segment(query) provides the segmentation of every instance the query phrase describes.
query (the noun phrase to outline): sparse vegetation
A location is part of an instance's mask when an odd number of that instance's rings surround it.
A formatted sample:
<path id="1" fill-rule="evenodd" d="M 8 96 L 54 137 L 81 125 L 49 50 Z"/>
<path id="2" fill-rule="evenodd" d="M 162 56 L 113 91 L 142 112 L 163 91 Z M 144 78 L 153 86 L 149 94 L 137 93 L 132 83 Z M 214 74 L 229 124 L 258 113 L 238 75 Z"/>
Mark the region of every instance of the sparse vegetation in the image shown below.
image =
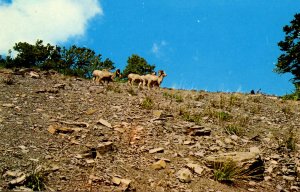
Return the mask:
<path id="1" fill-rule="evenodd" d="M 296 143 L 295 134 L 293 129 L 289 129 L 289 131 L 286 138 L 285 139 L 285 146 L 288 150 L 293 151 L 295 151 L 296 147 Z"/>
<path id="2" fill-rule="evenodd" d="M 218 112 L 216 114 L 217 120 L 218 118 L 219 123 L 224 123 L 222 122 L 227 121 L 232 118 L 231 117 L 231 116 L 228 112 L 222 111 Z"/>
<path id="3" fill-rule="evenodd" d="M 214 178 L 215 180 L 220 182 L 231 183 L 233 182 L 241 176 L 241 170 L 233 160 L 228 160 L 223 163 L 219 163 L 215 165 L 214 166 Z"/>
<path id="4" fill-rule="evenodd" d="M 109 91 L 113 91 L 115 93 L 121 93 L 122 91 L 118 85 L 113 85 L 109 84 L 108 86 L 107 84 L 106 90 Z"/>
<path id="5" fill-rule="evenodd" d="M 183 102 L 183 98 L 182 95 L 174 93 L 175 94 L 169 94 L 171 93 L 164 92 L 163 95 L 164 97 L 172 99 L 175 99 L 176 102 Z"/>
<path id="6" fill-rule="evenodd" d="M 226 192 L 239 190 L 236 186 L 240 187 L 241 191 L 250 189 L 249 180 L 271 176 L 273 178 L 267 183 L 274 185 L 282 181 L 283 175 L 295 180 L 281 184 L 284 189 L 288 189 L 295 184 L 297 177 L 284 169 L 295 169 L 289 164 L 293 164 L 296 157 L 298 134 L 296 130 L 300 103 L 293 101 L 285 101 L 274 99 L 261 95 L 257 95 L 197 92 L 185 90 L 164 89 L 152 91 L 138 89 L 123 83 L 114 82 L 104 86 L 84 86 L 91 85 L 87 80 L 75 81 L 73 77 L 55 74 L 48 74 L 44 76 L 44 72 L 36 71 L 41 75 L 41 79 L 34 79 L 27 75 L 15 75 L 13 70 L 1 70 L 0 75 L 2 80 L 10 71 L 18 84 L 10 87 L 0 82 L 1 91 L 0 130 L 3 136 L 2 147 L 5 154 L 0 159 L 3 165 L 2 171 L 4 179 L 0 181 L 0 190 L 5 189 L 9 182 L 19 178 L 11 175 L 19 169 L 24 173 L 28 173 L 28 158 L 17 158 L 23 154 L 42 163 L 51 163 L 46 175 L 42 172 L 34 172 L 19 184 L 8 186 L 17 191 L 21 186 L 34 189 L 35 191 L 48 189 L 73 191 L 75 185 L 80 190 L 86 190 L 86 185 L 94 189 L 105 188 L 109 191 L 115 190 L 117 186 L 111 183 L 110 175 L 121 174 L 125 167 L 128 173 L 123 179 L 130 179 L 135 178 L 135 168 L 127 165 L 134 165 L 146 162 L 152 162 L 154 155 L 160 158 L 161 154 L 149 155 L 148 150 L 162 147 L 166 149 L 165 154 L 178 154 L 177 158 L 172 158 L 172 162 L 166 162 L 167 166 L 179 170 L 186 166 L 191 171 L 193 182 L 182 184 L 183 190 L 202 191 L 208 191 L 203 187 L 203 179 L 208 182 L 212 189 Z M 90 145 L 105 144 L 113 143 L 112 149 L 99 149 L 104 158 L 94 158 L 90 152 Z M 67 133 L 55 132 L 53 135 L 47 127 L 58 122 L 51 121 L 54 117 L 61 122 L 62 128 L 72 131 Z M 59 89 L 57 93 L 45 92 L 34 92 L 41 89 L 41 81 L 47 90 L 58 84 L 65 84 L 65 89 Z M 207 160 L 209 156 L 230 157 L 238 163 L 231 161 L 220 164 Z M 137 191 L 152 190 L 147 182 L 135 182 L 131 184 Z M 240 161 L 241 157 L 250 152 L 252 147 L 259 150 L 252 150 L 255 157 L 249 156 L 250 160 Z M 144 176 L 148 180 L 157 177 L 158 170 L 153 170 Z M 92 125 L 91 129 L 83 133 L 84 129 L 77 127 L 80 122 Z M 258 166 L 250 167 L 257 156 L 262 156 L 262 163 Z M 265 180 L 254 188 L 260 192 L 266 188 Z M 173 183 L 178 182 L 178 177 L 165 175 L 168 180 Z M 44 130 L 29 132 L 24 132 L 23 127 L 27 127 Z M 193 166 L 188 167 L 183 158 L 191 158 Z M 275 162 L 277 167 L 272 170 L 263 171 Z M 120 165 L 111 161 L 117 159 L 126 164 Z M 215 181 L 237 184 L 235 185 L 223 185 Z M 50 115 L 37 116 L 40 111 Z M 93 170 L 88 172 L 82 171 L 89 167 Z M 241 156 L 229 156 L 240 152 Z M 193 161 L 201 156 L 201 162 Z M 276 138 L 280 138 L 280 149 L 278 144 Z M 217 181 L 206 180 L 207 176 Z M 45 98 L 51 98 L 51 102 L 46 102 Z M 166 185 L 162 185 L 165 190 L 169 191 Z M 203 167 L 204 174 L 195 175 L 201 172 Z M 286 130 L 291 126 L 295 130 Z M 112 165 L 114 169 L 105 169 Z M 3 129 L 4 124 L 8 129 Z M 120 154 L 118 149 L 123 150 Z M 66 123 L 77 123 L 71 125 Z M 83 134 L 76 132 L 80 130 Z M 139 95 L 133 97 L 129 95 Z"/>
<path id="7" fill-rule="evenodd" d="M 154 105 L 154 104 L 153 100 L 149 97 L 147 97 L 142 101 L 141 106 L 145 109 L 152 109 Z"/>
<path id="8" fill-rule="evenodd" d="M 9 75 L 8 76 L 2 79 L 2 82 L 7 85 L 13 85 L 15 82 L 14 78 L 12 77 L 14 76 Z"/>
<path id="9" fill-rule="evenodd" d="M 29 174 L 26 178 L 25 186 L 33 190 L 34 191 L 44 191 L 46 186 L 45 185 L 46 180 L 46 176 L 44 172 L 41 170 L 34 170 L 33 172 Z"/>
<path id="10" fill-rule="evenodd" d="M 230 135 L 234 135 L 241 136 L 243 133 L 243 129 L 237 125 L 235 124 L 231 124 L 229 125 L 228 125 L 224 128 L 226 133 Z"/>
<path id="11" fill-rule="evenodd" d="M 296 101 L 300 99 L 300 91 L 298 90 L 297 89 L 294 93 L 288 94 L 287 94 L 283 96 L 282 97 L 283 100 L 292 100 Z"/>
<path id="12" fill-rule="evenodd" d="M 130 95 L 135 96 L 137 95 L 137 93 L 131 86 L 128 90 L 127 88 L 127 91 Z"/>
<path id="13" fill-rule="evenodd" d="M 181 116 L 183 120 L 191 122 L 195 122 L 194 123 L 199 125 L 199 123 L 200 125 L 202 121 L 202 117 L 201 114 L 191 114 L 190 112 L 183 109 L 180 109 L 179 115 Z"/>

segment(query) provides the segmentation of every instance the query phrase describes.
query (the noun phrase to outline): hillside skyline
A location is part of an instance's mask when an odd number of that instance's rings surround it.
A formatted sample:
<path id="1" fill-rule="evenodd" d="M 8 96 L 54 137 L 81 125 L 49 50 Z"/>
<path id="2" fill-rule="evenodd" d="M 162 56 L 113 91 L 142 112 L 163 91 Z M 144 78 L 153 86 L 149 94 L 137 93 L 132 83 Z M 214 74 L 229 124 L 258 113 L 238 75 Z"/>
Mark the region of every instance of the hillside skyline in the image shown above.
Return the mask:
<path id="1" fill-rule="evenodd" d="M 280 75 L 273 72 L 278 57 L 281 53 L 277 43 L 285 37 L 282 28 L 290 22 L 300 6 L 300 2 L 289 0 L 284 2 L 275 0 L 270 1 L 264 0 L 259 0 L 201 1 L 191 0 L 188 4 L 177 0 L 147 1 L 135 0 L 127 2 L 119 1 L 112 3 L 106 0 L 82 0 L 74 1 L 62 0 L 26 1 L 14 0 L 10 1 L 0 0 L 0 23 L 6 30 L 0 31 L 0 55 L 5 54 L 13 47 L 14 43 L 22 41 L 33 43 L 38 39 L 62 46 L 76 45 L 90 48 L 103 55 L 103 58 L 111 58 L 117 68 L 124 69 L 128 58 L 133 54 L 137 54 L 147 60 L 149 64 L 156 64 L 156 70 L 163 69 L 168 75 L 161 86 L 179 89 L 191 89 L 211 91 L 238 92 L 248 92 L 261 89 L 262 92 L 269 94 L 282 95 L 293 91 L 293 84 L 288 80 L 293 77 L 289 75 Z"/>

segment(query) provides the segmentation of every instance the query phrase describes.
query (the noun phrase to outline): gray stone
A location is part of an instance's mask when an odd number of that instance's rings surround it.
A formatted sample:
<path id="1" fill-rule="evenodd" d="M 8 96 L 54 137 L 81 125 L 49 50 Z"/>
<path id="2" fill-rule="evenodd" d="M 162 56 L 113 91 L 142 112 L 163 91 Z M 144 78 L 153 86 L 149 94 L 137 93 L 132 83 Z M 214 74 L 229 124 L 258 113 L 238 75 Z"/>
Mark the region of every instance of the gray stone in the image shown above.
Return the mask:
<path id="1" fill-rule="evenodd" d="M 179 180 L 180 181 L 184 183 L 188 183 L 191 182 L 192 178 L 192 174 L 190 170 L 186 168 L 182 168 L 184 169 L 179 170 L 176 175 L 177 175 L 177 177 Z"/>

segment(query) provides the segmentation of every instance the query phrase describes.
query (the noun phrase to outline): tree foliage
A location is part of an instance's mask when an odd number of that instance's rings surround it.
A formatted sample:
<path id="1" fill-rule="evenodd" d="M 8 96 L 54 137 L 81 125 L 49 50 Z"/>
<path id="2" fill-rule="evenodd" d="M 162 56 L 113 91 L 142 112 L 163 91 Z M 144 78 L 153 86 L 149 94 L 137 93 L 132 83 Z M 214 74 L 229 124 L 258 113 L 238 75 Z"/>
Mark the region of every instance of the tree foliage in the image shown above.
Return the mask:
<path id="1" fill-rule="evenodd" d="M 26 42 L 22 42 L 16 43 L 13 49 L 17 53 L 15 58 L 11 58 L 11 50 L 5 60 L 1 55 L 0 61 L 0 65 L 10 68 L 19 67 L 24 67 L 28 68 L 37 67 L 46 70 L 53 69 L 61 73 L 68 75 L 73 75 L 81 77 L 90 77 L 93 70 L 98 69 L 115 69 L 113 62 L 108 58 L 103 61 L 101 54 L 97 54 L 92 50 L 88 48 L 84 47 L 78 47 L 74 45 L 69 48 L 54 46 L 50 44 L 44 45 L 42 40 L 37 40 L 35 44 L 33 45 Z"/>
<path id="2" fill-rule="evenodd" d="M 295 14 L 293 19 L 290 23 L 290 25 L 287 25 L 283 27 L 283 31 L 285 32 L 285 38 L 284 40 L 279 42 L 278 45 L 283 53 L 279 56 L 278 61 L 276 65 L 275 72 L 280 73 L 290 73 L 294 76 L 292 80 L 295 85 L 299 85 L 300 83 L 300 14 Z"/>
<path id="3" fill-rule="evenodd" d="M 134 73 L 142 75 L 148 74 L 154 72 L 155 66 L 156 65 L 151 65 L 147 63 L 147 61 L 143 58 L 135 54 L 132 55 L 132 56 L 128 58 L 127 63 L 127 65 L 123 72 L 123 76 L 126 77 L 131 73 Z"/>
<path id="4" fill-rule="evenodd" d="M 78 47 L 74 45 L 69 49 L 63 48 L 62 53 L 62 64 L 61 68 L 65 68 L 69 69 L 71 74 L 73 75 L 80 76 L 87 76 L 89 77 L 92 71 L 96 69 L 100 69 L 101 70 L 105 68 L 106 69 L 115 69 L 114 64 L 110 59 L 106 59 L 103 63 L 101 60 L 101 54 L 96 55 L 96 53 L 92 50 L 88 48 L 82 47 Z"/>

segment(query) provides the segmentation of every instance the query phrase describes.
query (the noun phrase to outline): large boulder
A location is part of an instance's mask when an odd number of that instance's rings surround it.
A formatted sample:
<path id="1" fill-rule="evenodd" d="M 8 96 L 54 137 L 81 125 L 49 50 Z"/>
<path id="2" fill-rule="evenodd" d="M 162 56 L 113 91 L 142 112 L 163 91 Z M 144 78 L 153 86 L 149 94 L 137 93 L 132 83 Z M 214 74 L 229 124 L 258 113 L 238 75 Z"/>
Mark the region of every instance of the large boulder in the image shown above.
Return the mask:
<path id="1" fill-rule="evenodd" d="M 221 166 L 227 162 L 231 161 L 235 162 L 237 166 L 240 170 L 240 173 L 245 177 L 257 180 L 263 180 L 263 176 L 265 169 L 264 163 L 260 156 L 257 152 L 251 152 L 253 151 L 249 152 L 239 152 L 221 153 L 209 156 L 205 158 L 207 166 L 215 168 Z"/>

